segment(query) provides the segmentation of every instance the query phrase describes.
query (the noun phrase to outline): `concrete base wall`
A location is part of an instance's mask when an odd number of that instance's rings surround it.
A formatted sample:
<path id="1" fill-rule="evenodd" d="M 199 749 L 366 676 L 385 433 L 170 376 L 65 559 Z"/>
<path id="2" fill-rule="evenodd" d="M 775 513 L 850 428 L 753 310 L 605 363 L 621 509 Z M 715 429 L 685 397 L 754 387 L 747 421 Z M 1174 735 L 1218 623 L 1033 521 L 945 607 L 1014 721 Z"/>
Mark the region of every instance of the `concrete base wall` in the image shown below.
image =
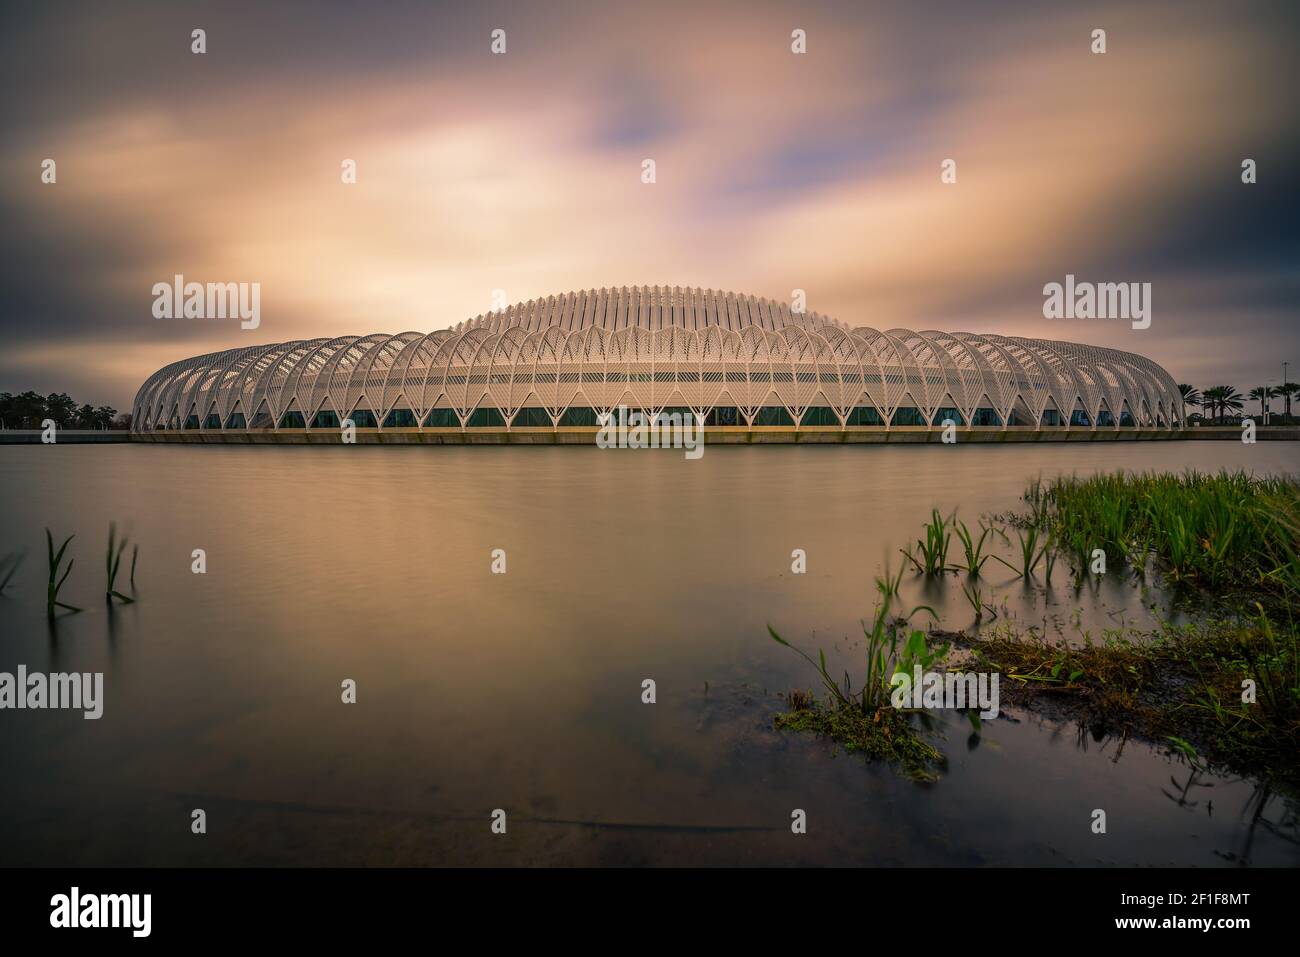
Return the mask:
<path id="1" fill-rule="evenodd" d="M 123 443 L 138 440 L 142 437 L 125 430 L 69 430 L 57 430 L 55 436 L 57 444 L 90 444 Z M 0 430 L 0 445 L 11 444 L 42 444 L 43 430 Z"/>
<path id="2" fill-rule="evenodd" d="M 912 444 L 941 442 L 943 429 L 926 427 L 866 428 L 810 427 L 795 429 L 787 427 L 735 427 L 705 428 L 706 445 L 784 444 Z M 597 429 L 593 428 L 436 429 L 358 429 L 357 444 L 426 445 L 594 445 Z M 1092 441 L 1183 440 L 1240 441 L 1242 432 L 1238 426 L 1190 428 L 1182 431 L 1139 429 L 985 428 L 957 429 L 957 443 L 1088 442 Z M 172 431 L 145 433 L 64 430 L 57 433 L 58 444 L 96 444 L 133 442 L 199 444 L 340 445 L 341 433 L 334 430 L 284 430 L 244 431 Z M 1300 440 L 1300 427 L 1257 427 L 1256 436 L 1259 441 Z M 0 430 L 0 444 L 41 444 L 41 430 Z"/>
<path id="3" fill-rule="evenodd" d="M 864 428 L 808 427 L 796 429 L 788 427 L 722 427 L 705 429 L 705 445 L 784 444 L 902 444 L 941 443 L 944 429 L 927 427 Z M 423 445 L 593 445 L 597 428 L 518 428 L 508 429 L 357 429 L 356 444 Z M 1242 430 L 1234 427 L 1189 429 L 1181 431 L 1149 429 L 1090 429 L 974 427 L 957 429 L 957 444 L 984 443 L 1065 442 L 1161 440 L 1240 440 Z M 133 441 L 214 444 L 341 444 L 341 432 L 334 430 L 283 429 L 250 431 L 171 431 L 135 434 Z M 1258 440 L 1300 440 L 1300 427 L 1260 428 L 1256 431 Z"/>

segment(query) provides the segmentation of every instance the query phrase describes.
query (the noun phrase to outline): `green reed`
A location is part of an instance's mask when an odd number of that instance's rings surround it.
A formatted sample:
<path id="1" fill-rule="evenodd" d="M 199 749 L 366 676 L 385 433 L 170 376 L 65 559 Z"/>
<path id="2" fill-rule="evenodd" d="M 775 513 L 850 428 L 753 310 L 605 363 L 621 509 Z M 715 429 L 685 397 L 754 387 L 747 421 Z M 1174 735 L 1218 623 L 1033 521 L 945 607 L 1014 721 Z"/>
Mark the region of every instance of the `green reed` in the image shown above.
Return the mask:
<path id="1" fill-rule="evenodd" d="M 993 556 L 1000 562 L 1026 579 L 1030 578 L 1038 564 L 1048 552 L 1046 536 L 1037 525 L 1032 525 L 1017 530 L 1020 552 L 1020 566 L 1018 567 L 998 556 Z"/>
<path id="2" fill-rule="evenodd" d="M 902 573 L 891 574 L 887 566 L 884 577 L 878 577 L 875 583 L 880 597 L 871 626 L 863 622 L 863 630 L 866 643 L 866 670 L 861 687 L 856 693 L 852 689 L 850 677 L 846 674 L 842 683 L 829 674 L 824 653 L 819 648 L 817 660 L 784 639 L 769 625 L 769 634 L 778 643 L 793 650 L 813 666 L 836 706 L 856 709 L 864 713 L 872 712 L 888 704 L 892 677 L 902 664 L 918 660 L 931 661 L 924 649 L 929 648 L 926 633 L 916 628 L 907 637 L 901 657 L 899 652 L 900 628 L 923 610 L 938 618 L 930 606 L 918 605 L 904 616 L 894 614 L 893 609 L 898 596 Z"/>
<path id="3" fill-rule="evenodd" d="M 916 566 L 919 571 L 928 576 L 937 576 L 948 570 L 947 557 L 952 535 L 949 529 L 949 519 L 945 519 L 937 509 L 933 509 L 930 522 L 925 526 L 925 538 L 917 541 L 916 546 L 920 555 L 919 561 L 910 550 L 902 550 L 902 554 Z"/>
<path id="4" fill-rule="evenodd" d="M 51 621 L 55 618 L 56 608 L 62 608 L 74 612 L 79 612 L 83 609 L 57 600 L 59 593 L 72 569 L 75 559 L 70 558 L 66 567 L 61 576 L 59 574 L 65 552 L 74 535 L 68 536 L 56 551 L 50 530 L 46 528 L 49 573 L 47 589 L 47 616 Z"/>
<path id="5" fill-rule="evenodd" d="M 962 592 L 972 607 L 975 613 L 975 620 L 977 624 L 982 620 L 984 612 L 987 606 L 983 598 L 981 589 L 977 581 L 973 578 L 968 581 L 962 583 Z"/>
<path id="6" fill-rule="evenodd" d="M 1025 497 L 1041 520 L 1040 524 L 1054 534 L 1065 550 L 1086 568 L 1086 556 L 1098 547 L 1140 571 L 1152 553 L 1171 580 L 1192 582 L 1216 592 L 1264 592 L 1293 603 L 1300 595 L 1300 485 L 1291 479 L 1255 477 L 1243 471 L 1206 474 L 1189 471 L 1180 475 L 1167 473 L 1109 474 L 1085 478 L 1060 478 L 1045 486 L 1031 487 Z"/>
<path id="7" fill-rule="evenodd" d="M 128 544 L 126 537 L 117 540 L 116 525 L 111 521 L 106 554 L 105 565 L 107 583 L 105 596 L 107 602 L 111 603 L 114 598 L 124 603 L 132 603 L 134 599 L 116 591 L 116 583 L 122 556 Z"/>
<path id="8" fill-rule="evenodd" d="M 965 556 L 965 570 L 972 576 L 978 576 L 983 566 L 991 556 L 984 554 L 984 547 L 989 535 L 993 533 L 994 529 L 991 525 L 981 525 L 982 531 L 978 538 L 974 537 L 965 522 L 955 520 L 953 524 L 955 532 L 962 544 Z"/>

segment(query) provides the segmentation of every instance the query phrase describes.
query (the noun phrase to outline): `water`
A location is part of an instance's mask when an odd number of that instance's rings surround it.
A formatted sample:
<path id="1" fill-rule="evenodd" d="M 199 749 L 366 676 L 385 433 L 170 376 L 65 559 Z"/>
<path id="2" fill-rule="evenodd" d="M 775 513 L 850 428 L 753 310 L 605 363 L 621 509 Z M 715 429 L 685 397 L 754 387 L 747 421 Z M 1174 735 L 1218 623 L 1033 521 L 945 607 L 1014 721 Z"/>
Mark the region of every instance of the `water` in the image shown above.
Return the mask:
<path id="1" fill-rule="evenodd" d="M 815 738 L 773 731 L 778 691 L 815 684 L 808 666 L 765 634 L 768 623 L 805 648 L 824 647 L 833 669 L 861 670 L 853 648 L 886 555 L 919 535 L 932 505 L 974 520 L 1013 508 L 1033 475 L 1120 468 L 1300 470 L 1300 444 L 1184 442 L 987 447 L 715 448 L 693 463 L 679 453 L 575 448 L 0 447 L 0 554 L 28 545 L 27 561 L 0 602 L 0 670 L 105 671 L 105 716 L 93 722 L 71 712 L 0 712 L 0 864 L 82 865 L 521 864 L 1300 864 L 1296 823 L 1273 798 L 1258 806 L 1251 783 L 1200 775 L 1183 800 L 1188 769 L 1141 743 L 1097 740 L 1018 711 L 987 724 L 980 746 L 968 751 L 968 725 L 952 722 L 939 742 L 951 761 L 939 783 L 920 787 Z M 1004 615 L 1030 622 L 1076 616 L 1090 630 L 1147 622 L 1160 597 L 1120 583 L 1076 598 L 1063 579 L 1051 596 L 1028 595 L 1008 571 L 988 575 Z M 107 611 L 102 598 L 104 541 L 114 519 L 141 545 L 138 603 Z M 44 527 L 76 536 L 66 599 L 87 610 L 46 626 Z M 955 586 L 935 596 L 947 627 L 970 625 L 971 611 Z M 1091 809 L 1107 809 L 1109 834 L 1090 833 Z M 190 834 L 191 809 L 207 811 L 208 834 Z M 808 834 L 790 834 L 792 809 L 808 812 Z M 793 548 L 807 551 L 808 574 L 790 574 Z M 507 835 L 490 834 L 490 813 L 507 810 Z M 341 704 L 340 682 L 357 681 L 358 703 Z M 642 679 L 657 681 L 657 704 L 641 704 Z M 505 549 L 508 573 L 491 575 L 492 550 Z M 206 550 L 208 574 L 191 574 L 193 549 Z"/>

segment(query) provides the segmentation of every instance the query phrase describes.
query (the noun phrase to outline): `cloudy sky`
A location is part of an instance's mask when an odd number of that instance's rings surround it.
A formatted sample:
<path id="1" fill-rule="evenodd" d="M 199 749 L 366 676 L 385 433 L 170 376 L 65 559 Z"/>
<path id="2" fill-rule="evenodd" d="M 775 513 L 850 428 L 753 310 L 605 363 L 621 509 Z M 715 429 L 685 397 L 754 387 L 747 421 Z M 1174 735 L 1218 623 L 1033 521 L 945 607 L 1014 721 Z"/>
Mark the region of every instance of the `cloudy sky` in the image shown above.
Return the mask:
<path id="1" fill-rule="evenodd" d="M 302 337 L 442 328 L 486 311 L 497 288 L 513 302 L 579 288 L 643 284 L 704 286 L 784 299 L 806 289 L 809 308 L 857 325 L 1038 335 L 1140 351 L 1195 385 L 1276 383 L 1285 358 L 1300 377 L 1300 95 L 1300 4 L 1280 3 L 725 3 L 601 3 L 33 3 L 0 7 L 0 56 L 5 108 L 0 117 L 0 391 L 69 391 L 77 400 L 128 408 L 137 386 L 159 365 L 199 352 Z M 261 328 L 241 331 L 237 320 L 155 320 L 151 287 L 179 273 L 194 281 L 261 283 Z M 1043 318 L 1043 286 L 1070 273 L 1085 281 L 1152 283 L 1153 324 Z M 807 31 L 807 54 L 790 52 L 793 29 Z M 1240 182 L 1244 158 L 1257 161 L 1258 183 Z M 490 33 L 504 28 L 508 52 L 492 55 Z M 207 53 L 191 53 L 192 29 L 206 30 Z M 57 183 L 41 183 L 43 159 L 57 161 Z M 955 159 L 957 184 L 941 183 L 940 164 Z M 1095 28 L 1106 29 L 1106 54 L 1090 52 Z M 356 160 L 358 183 L 342 183 L 343 160 Z M 657 183 L 640 181 L 645 158 L 656 161 Z"/>

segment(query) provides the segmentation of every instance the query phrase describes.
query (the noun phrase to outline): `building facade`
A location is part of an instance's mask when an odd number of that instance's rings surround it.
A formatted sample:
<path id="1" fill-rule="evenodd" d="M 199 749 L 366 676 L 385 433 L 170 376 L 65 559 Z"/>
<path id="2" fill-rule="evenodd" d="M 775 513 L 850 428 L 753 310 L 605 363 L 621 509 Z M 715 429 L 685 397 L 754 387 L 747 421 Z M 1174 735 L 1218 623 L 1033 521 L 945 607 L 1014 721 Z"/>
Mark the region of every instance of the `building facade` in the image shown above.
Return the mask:
<path id="1" fill-rule="evenodd" d="M 796 314 L 784 303 L 711 290 L 640 287 L 583 291 L 524 303 L 432 333 L 375 334 L 252 346 L 184 359 L 158 370 L 141 386 L 133 406 L 133 431 L 161 439 L 338 431 L 345 420 L 378 433 L 595 429 L 600 415 L 623 406 L 648 412 L 693 412 L 718 429 L 882 431 L 942 428 L 947 421 L 970 430 L 1174 431 L 1184 427 L 1184 409 L 1175 381 L 1157 363 L 1136 354 L 1066 342 L 968 333 L 854 328 L 815 313 Z"/>

